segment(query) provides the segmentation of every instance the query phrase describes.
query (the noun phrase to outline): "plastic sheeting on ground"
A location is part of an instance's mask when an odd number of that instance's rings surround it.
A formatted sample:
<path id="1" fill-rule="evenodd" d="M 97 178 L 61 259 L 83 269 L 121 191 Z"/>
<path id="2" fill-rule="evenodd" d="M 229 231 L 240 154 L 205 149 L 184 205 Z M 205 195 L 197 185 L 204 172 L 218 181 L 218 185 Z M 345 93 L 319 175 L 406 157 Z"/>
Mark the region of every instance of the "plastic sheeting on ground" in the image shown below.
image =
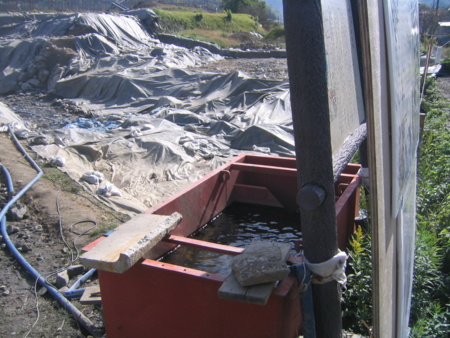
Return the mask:
<path id="1" fill-rule="evenodd" d="M 22 119 L 18 116 L 7 106 L 4 103 L 0 102 L 0 125 L 4 125 L 5 126 L 9 124 L 10 123 L 14 124 L 19 125 L 21 129 L 24 127 L 24 123 Z"/>
<path id="2" fill-rule="evenodd" d="M 29 14 L 25 15 L 11 14 L 0 14 L 0 32 L 2 32 L 0 40 L 0 94 L 22 91 L 52 91 L 54 84 L 60 80 L 81 73 L 85 73 L 93 70 L 106 76 L 121 70 L 133 68 L 146 73 L 171 67 L 185 68 L 215 61 L 222 58 L 202 48 L 189 49 L 160 43 L 151 31 L 151 19 L 155 14 L 149 10 L 131 11 L 129 15 L 97 14 L 92 13 L 60 14 Z"/>
<path id="3" fill-rule="evenodd" d="M 59 97 L 58 104 L 62 107 L 74 107 L 73 111 L 85 116 L 76 116 L 63 128 L 55 130 L 45 142 L 30 143 L 33 150 L 50 162 L 57 160 L 58 166 L 76 180 L 93 171 L 101 172 L 105 178 L 103 185 L 117 187 L 120 192 L 108 197 L 110 201 L 137 212 L 169 196 L 183 186 L 197 179 L 242 151 L 295 156 L 288 83 L 278 81 L 253 79 L 238 71 L 228 74 L 204 73 L 189 68 L 221 59 L 200 46 L 188 49 L 159 42 L 149 30 L 152 16 L 139 12 L 140 17 L 145 19 L 145 24 L 137 16 L 104 14 L 71 14 L 15 16 L 0 15 L 0 32 L 5 33 L 0 40 L 0 94 L 26 92 L 48 92 Z M 95 193 L 99 186 L 80 180 Z"/>

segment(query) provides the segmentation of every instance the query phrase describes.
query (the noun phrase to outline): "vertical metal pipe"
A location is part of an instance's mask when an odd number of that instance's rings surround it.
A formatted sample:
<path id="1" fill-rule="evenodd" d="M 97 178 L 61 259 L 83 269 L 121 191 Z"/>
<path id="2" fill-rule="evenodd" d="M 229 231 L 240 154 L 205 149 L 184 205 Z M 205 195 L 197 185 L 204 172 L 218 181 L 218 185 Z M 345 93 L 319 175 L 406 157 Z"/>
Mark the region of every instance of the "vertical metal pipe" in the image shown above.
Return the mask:
<path id="1" fill-rule="evenodd" d="M 320 263 L 328 260 L 338 252 L 337 239 L 332 156 L 328 99 L 327 67 L 321 4 L 320 0 L 284 0 L 284 14 L 288 68 L 297 160 L 300 210 L 305 257 L 312 263 Z M 314 286 L 313 292 L 317 337 L 340 337 L 342 328 L 340 296 L 337 283 L 333 281 L 328 283 Z M 324 190 L 324 198 L 315 198 L 318 202 L 312 209 L 310 205 L 303 207 L 302 202 L 309 196 L 317 195 L 317 188 Z"/>

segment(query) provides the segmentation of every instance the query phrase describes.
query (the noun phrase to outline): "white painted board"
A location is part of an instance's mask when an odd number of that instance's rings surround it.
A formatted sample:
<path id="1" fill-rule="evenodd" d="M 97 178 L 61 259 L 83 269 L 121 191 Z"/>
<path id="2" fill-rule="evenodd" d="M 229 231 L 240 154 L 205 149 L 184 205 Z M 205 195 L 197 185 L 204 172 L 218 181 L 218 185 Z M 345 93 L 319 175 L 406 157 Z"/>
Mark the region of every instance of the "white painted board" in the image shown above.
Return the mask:
<path id="1" fill-rule="evenodd" d="M 323 0 L 322 4 L 323 24 L 324 30 L 327 67 L 328 95 L 331 130 L 332 150 L 334 155 L 337 152 L 344 142 L 347 137 L 352 134 L 365 119 L 361 82 L 353 20 L 350 0 Z"/>
<path id="2" fill-rule="evenodd" d="M 397 219 L 397 234 L 396 238 L 397 254 L 397 308 L 396 333 L 398 337 L 406 337 L 410 334 L 408 326 L 411 301 L 415 240 L 415 212 L 416 204 L 415 197 L 416 181 L 417 149 L 419 141 L 420 88 L 419 31 L 418 0 L 384 0 L 384 10 L 387 46 L 390 92 L 390 111 L 392 194 L 391 216 Z"/>
<path id="3" fill-rule="evenodd" d="M 415 235 L 416 201 L 416 171 L 414 168 L 409 183 L 407 187 L 405 199 L 397 219 L 397 251 L 398 255 L 397 274 L 397 337 L 409 337 L 409 321 L 412 295 L 413 273 L 415 253 Z"/>
<path id="4" fill-rule="evenodd" d="M 419 136 L 419 78 L 420 74 L 419 61 L 419 37 L 418 4 L 417 0 L 384 0 L 384 6 L 386 30 L 390 89 L 391 96 L 390 105 L 392 148 L 392 217 L 396 217 L 406 196 L 406 190 L 414 168 Z"/>

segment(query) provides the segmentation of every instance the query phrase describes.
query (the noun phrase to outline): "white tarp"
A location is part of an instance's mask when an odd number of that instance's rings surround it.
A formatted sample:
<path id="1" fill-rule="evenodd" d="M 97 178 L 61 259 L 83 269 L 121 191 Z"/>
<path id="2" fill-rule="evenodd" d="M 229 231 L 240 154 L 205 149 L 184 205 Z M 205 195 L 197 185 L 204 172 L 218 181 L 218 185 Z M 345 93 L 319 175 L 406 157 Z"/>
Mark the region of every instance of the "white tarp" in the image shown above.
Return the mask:
<path id="1" fill-rule="evenodd" d="M 0 125 L 5 125 L 5 126 L 11 123 L 15 125 L 19 125 L 23 126 L 24 124 L 21 118 L 18 116 L 7 106 L 4 103 L 0 102 Z"/>
<path id="2" fill-rule="evenodd" d="M 136 16 L 84 13 L 82 14 L 62 14 L 48 15 L 44 14 L 12 15 L 4 14 L 0 15 L 0 88 L 0 95 L 20 91 L 52 91 L 54 84 L 59 80 L 90 71 L 107 76 L 118 71 L 129 69 L 146 73 L 171 67 L 185 68 L 191 66 L 196 66 L 222 58 L 202 48 L 189 50 L 185 48 L 161 44 Z"/>

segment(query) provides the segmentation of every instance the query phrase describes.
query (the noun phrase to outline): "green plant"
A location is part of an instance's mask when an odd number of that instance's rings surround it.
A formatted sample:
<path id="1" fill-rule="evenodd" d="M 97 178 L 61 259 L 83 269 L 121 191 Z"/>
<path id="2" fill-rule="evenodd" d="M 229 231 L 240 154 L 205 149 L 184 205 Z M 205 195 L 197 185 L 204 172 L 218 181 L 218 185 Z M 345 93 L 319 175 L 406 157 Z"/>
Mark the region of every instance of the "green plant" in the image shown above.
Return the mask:
<path id="1" fill-rule="evenodd" d="M 267 33 L 264 37 L 267 40 L 276 40 L 282 38 L 284 39 L 285 35 L 285 31 L 284 27 L 275 27 Z"/>
<path id="2" fill-rule="evenodd" d="M 225 11 L 226 15 L 225 20 L 231 22 L 232 20 L 232 11 L 230 9 L 226 9 Z"/>
<path id="3" fill-rule="evenodd" d="M 350 330 L 355 333 L 367 334 L 367 328 L 363 323 L 372 323 L 372 284 L 371 237 L 367 231 L 363 232 L 362 228 L 359 226 L 351 239 L 347 272 L 348 276 L 347 288 L 343 295 L 343 325 L 346 330 Z"/>
<path id="4" fill-rule="evenodd" d="M 93 229 L 89 234 L 90 237 L 93 238 L 97 238 L 110 231 L 116 228 L 121 224 L 116 221 L 112 221 L 110 222 L 106 222 Z"/>
<path id="5" fill-rule="evenodd" d="M 199 22 L 203 20 L 203 16 L 200 12 L 198 15 L 197 13 L 194 17 L 194 20 L 197 22 Z"/>
<path id="6" fill-rule="evenodd" d="M 416 243 L 411 314 L 411 337 L 448 337 L 450 333 L 450 305 L 450 209 L 450 119 L 449 102 L 444 99 L 437 87 L 435 79 L 428 79 L 425 85 L 426 90 L 423 101 L 422 108 L 426 115 L 419 154 L 418 169 L 417 212 L 417 224 Z"/>
<path id="7" fill-rule="evenodd" d="M 438 238 L 434 232 L 424 231 L 425 229 L 418 228 L 415 252 L 414 280 L 413 281 L 413 292 L 411 318 L 413 322 L 419 319 L 422 315 L 423 309 L 427 306 L 431 299 L 435 298 L 437 290 L 441 289 L 443 284 L 442 277 L 440 270 L 442 254 L 438 244 Z"/>
<path id="8" fill-rule="evenodd" d="M 431 337 L 436 338 L 440 337 L 444 338 L 449 336 L 450 332 L 450 324 L 448 324 L 450 321 L 450 306 L 447 305 L 447 309 L 444 308 L 436 302 L 432 302 L 424 305 L 421 311 L 422 315 L 416 322 L 411 331 L 410 337 L 413 338 Z"/>
<path id="9" fill-rule="evenodd" d="M 450 59 L 448 58 L 446 58 L 442 63 L 441 61 L 441 65 L 442 67 L 440 71 L 446 74 L 450 74 Z"/>
<path id="10" fill-rule="evenodd" d="M 70 177 L 65 173 L 56 168 L 52 167 L 47 167 L 43 176 L 43 178 L 48 180 L 52 182 L 63 191 L 78 194 L 82 189 L 79 184 Z"/>

